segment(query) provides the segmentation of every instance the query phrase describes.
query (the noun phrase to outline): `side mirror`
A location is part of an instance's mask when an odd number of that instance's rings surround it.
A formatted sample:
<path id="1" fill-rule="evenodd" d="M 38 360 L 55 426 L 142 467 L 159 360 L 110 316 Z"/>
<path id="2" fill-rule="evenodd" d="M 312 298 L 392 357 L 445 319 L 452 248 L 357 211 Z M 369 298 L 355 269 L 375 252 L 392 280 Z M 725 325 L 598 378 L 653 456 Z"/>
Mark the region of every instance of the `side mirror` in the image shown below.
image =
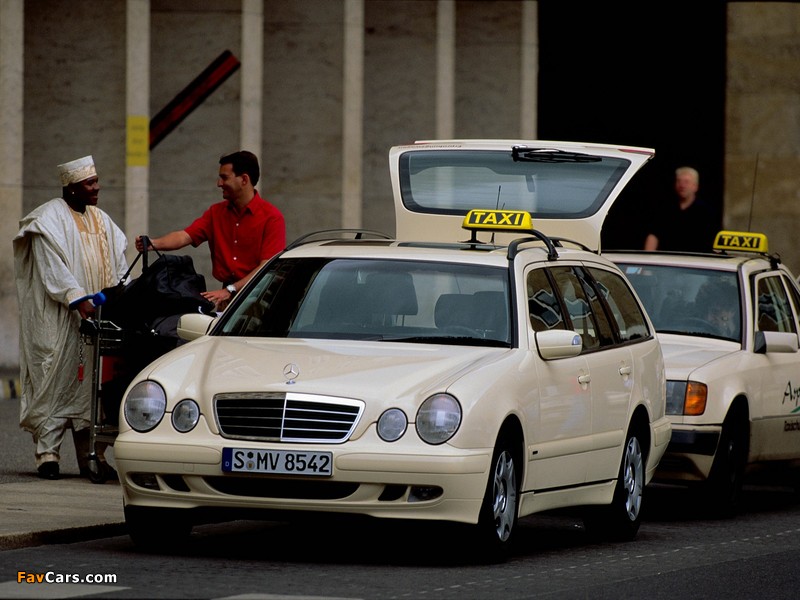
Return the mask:
<path id="1" fill-rule="evenodd" d="M 535 336 L 539 353 L 542 358 L 546 360 L 550 360 L 578 356 L 582 350 L 582 340 L 579 334 L 571 330 L 545 330 L 547 331 L 536 332 Z"/>
<path id="2" fill-rule="evenodd" d="M 798 352 L 798 337 L 796 333 L 786 332 L 756 331 L 754 341 L 754 353 L 759 354 L 763 354 L 775 352 L 782 353 L 793 353 Z"/>
<path id="3" fill-rule="evenodd" d="M 216 318 L 214 317 L 198 313 L 188 313 L 180 316 L 178 323 L 177 330 L 178 337 L 186 341 L 191 341 L 207 334 Z"/>

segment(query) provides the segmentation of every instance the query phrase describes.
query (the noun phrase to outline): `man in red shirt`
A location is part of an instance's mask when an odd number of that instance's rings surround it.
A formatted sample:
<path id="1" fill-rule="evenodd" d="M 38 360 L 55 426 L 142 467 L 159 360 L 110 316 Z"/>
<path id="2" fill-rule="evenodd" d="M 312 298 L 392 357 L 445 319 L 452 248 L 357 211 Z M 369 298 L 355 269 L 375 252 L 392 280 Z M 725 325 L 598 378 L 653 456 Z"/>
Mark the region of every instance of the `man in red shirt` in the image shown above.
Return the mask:
<path id="1" fill-rule="evenodd" d="M 220 157 L 217 185 L 222 190 L 223 200 L 210 206 L 204 214 L 183 230 L 178 230 L 150 240 L 150 249 L 165 251 L 177 250 L 191 244 L 194 248 L 207 241 L 211 252 L 212 275 L 223 284 L 222 289 L 209 291 L 202 294 L 220 311 L 263 264 L 286 246 L 285 219 L 275 206 L 263 199 L 255 188 L 260 176 L 258 159 L 252 152 L 241 151 Z M 142 236 L 136 238 L 136 248 L 140 253 L 143 249 Z"/>

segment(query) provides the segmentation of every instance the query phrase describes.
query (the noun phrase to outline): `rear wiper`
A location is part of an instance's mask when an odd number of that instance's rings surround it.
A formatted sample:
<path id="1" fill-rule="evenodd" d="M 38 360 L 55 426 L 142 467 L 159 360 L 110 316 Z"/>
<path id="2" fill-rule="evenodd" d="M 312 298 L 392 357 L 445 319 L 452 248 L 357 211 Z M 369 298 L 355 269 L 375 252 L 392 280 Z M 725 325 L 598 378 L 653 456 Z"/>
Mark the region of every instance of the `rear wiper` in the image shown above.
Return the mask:
<path id="1" fill-rule="evenodd" d="M 602 157 L 581 153 L 571 152 L 555 149 L 532 149 L 526 146 L 512 146 L 512 157 L 515 162 L 521 162 L 566 163 L 583 163 L 602 162 Z"/>

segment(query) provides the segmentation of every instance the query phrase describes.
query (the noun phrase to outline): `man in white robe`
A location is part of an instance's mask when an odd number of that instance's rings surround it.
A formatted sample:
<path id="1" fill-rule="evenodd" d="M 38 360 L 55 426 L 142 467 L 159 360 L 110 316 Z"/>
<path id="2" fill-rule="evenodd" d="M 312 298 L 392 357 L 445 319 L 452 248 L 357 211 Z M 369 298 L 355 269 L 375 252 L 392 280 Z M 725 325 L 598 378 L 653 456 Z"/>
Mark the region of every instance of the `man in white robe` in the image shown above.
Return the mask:
<path id="1" fill-rule="evenodd" d="M 95 310 L 93 303 L 86 298 L 121 281 L 127 270 L 125 254 L 127 241 L 123 232 L 97 204 L 99 185 L 93 158 L 88 156 L 58 166 L 63 198 L 55 198 L 38 207 L 20 221 L 20 229 L 13 241 L 16 285 L 20 310 L 20 377 L 22 392 L 19 425 L 34 436 L 36 466 L 41 478 L 59 479 L 60 448 L 67 430 L 72 428 L 80 469 L 85 475 L 91 413 L 92 383 L 91 346 L 84 347 L 79 329 L 81 318 L 92 318 Z"/>

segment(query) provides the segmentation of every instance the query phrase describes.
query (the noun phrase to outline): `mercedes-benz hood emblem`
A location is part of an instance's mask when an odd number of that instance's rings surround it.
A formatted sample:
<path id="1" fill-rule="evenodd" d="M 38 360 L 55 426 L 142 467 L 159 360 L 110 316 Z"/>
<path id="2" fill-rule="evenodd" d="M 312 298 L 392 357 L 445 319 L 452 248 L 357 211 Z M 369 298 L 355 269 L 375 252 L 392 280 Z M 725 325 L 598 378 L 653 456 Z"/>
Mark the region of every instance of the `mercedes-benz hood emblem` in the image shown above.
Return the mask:
<path id="1" fill-rule="evenodd" d="M 294 384 L 296 379 L 299 375 L 299 366 L 293 363 L 289 363 L 283 367 L 283 374 L 287 381 L 287 384 Z"/>

